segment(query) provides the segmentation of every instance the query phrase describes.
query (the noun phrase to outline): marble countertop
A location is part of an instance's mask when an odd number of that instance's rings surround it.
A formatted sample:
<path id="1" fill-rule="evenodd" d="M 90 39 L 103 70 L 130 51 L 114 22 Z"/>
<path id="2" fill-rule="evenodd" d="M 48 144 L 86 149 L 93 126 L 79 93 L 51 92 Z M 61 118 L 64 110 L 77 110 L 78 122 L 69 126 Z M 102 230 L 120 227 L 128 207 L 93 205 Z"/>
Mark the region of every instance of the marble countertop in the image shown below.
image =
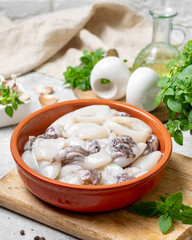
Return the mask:
<path id="1" fill-rule="evenodd" d="M 0 207 L 0 239 L 11 240 L 33 240 L 35 236 L 43 236 L 47 240 L 51 240 L 55 239 L 60 240 L 71 240 L 78 239 L 73 237 L 49 227 L 25 217 L 13 212 L 6 209 Z M 60 80 L 36 72 L 32 72 L 19 78 L 19 79 L 23 86 L 31 95 L 31 111 L 33 112 L 41 108 L 38 98 L 39 97 L 38 93 L 34 90 L 34 86 L 38 84 L 48 85 L 53 87 L 54 93 L 60 101 L 72 100 L 77 98 L 74 93 L 71 89 L 67 89 L 62 86 L 63 82 Z M 0 128 L 0 154 L 0 179 L 4 176 L 16 166 L 11 155 L 9 146 L 12 133 L 16 126 L 15 125 L 7 127 Z M 192 157 L 192 149 L 191 145 L 192 141 L 192 137 L 188 132 L 184 132 L 184 145 L 179 147 L 173 140 L 173 151 L 187 156 Z M 25 235 L 23 236 L 20 235 L 20 230 L 25 230 Z"/>

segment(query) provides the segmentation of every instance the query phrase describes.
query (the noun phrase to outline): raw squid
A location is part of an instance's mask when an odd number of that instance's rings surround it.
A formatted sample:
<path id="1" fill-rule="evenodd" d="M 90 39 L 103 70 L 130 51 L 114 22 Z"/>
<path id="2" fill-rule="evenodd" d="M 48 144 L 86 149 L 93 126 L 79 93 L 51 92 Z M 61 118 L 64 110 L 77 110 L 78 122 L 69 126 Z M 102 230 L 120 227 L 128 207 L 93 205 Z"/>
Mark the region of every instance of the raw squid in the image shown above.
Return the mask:
<path id="1" fill-rule="evenodd" d="M 91 168 L 96 169 L 101 167 L 111 162 L 112 160 L 112 159 L 108 152 L 104 150 L 100 150 L 99 152 L 89 155 L 90 156 L 85 157 L 84 162 L 84 166 L 87 168 Z"/>
<path id="2" fill-rule="evenodd" d="M 77 110 L 73 112 L 72 117 L 72 118 L 74 121 L 75 122 L 87 122 L 96 123 L 100 125 L 104 123 L 106 119 L 107 118 L 108 118 L 110 113 L 110 109 L 108 106 L 104 105 L 94 105 L 92 106 L 88 106 Z"/>
<path id="3" fill-rule="evenodd" d="M 105 105 L 93 105 L 76 110 L 61 117 L 49 126 L 44 133 L 38 136 L 30 136 L 24 147 L 24 151 L 22 157 L 26 164 L 33 169 L 46 177 L 67 183 L 81 185 L 101 185 L 121 183 L 138 177 L 146 173 L 158 164 L 161 157 L 158 138 L 154 135 L 151 128 L 144 122 L 139 119 L 131 117 L 125 112 L 120 112 Z"/>
<path id="4" fill-rule="evenodd" d="M 104 138 L 108 137 L 108 134 L 105 128 L 104 127 L 99 125 L 95 123 L 78 123 L 74 124 L 66 130 L 65 135 L 66 133 L 65 137 L 77 137 L 81 139 L 91 139 Z"/>
<path id="5" fill-rule="evenodd" d="M 40 161 L 39 164 L 39 173 L 49 178 L 54 179 L 59 175 L 61 168 L 61 162 L 57 162 L 51 163 L 47 161 Z"/>
<path id="6" fill-rule="evenodd" d="M 102 175 L 101 184 L 105 185 L 112 184 L 116 183 L 117 179 L 116 180 L 118 174 L 123 174 L 124 172 L 123 168 L 122 168 L 116 164 L 112 163 L 108 165 L 101 171 Z"/>
<path id="7" fill-rule="evenodd" d="M 161 157 L 161 153 L 160 151 L 156 151 L 151 153 L 150 154 L 139 157 L 132 165 L 132 166 L 141 168 L 141 169 L 145 171 L 149 171 L 154 167 L 156 166 Z"/>
<path id="8" fill-rule="evenodd" d="M 110 129 L 111 130 L 116 134 L 119 136 L 123 135 L 127 135 L 131 136 L 136 143 L 142 142 L 146 142 L 147 139 L 149 135 L 150 134 L 146 131 L 136 131 L 129 128 L 124 125 L 122 125 L 111 120 L 107 121 L 107 124 Z"/>

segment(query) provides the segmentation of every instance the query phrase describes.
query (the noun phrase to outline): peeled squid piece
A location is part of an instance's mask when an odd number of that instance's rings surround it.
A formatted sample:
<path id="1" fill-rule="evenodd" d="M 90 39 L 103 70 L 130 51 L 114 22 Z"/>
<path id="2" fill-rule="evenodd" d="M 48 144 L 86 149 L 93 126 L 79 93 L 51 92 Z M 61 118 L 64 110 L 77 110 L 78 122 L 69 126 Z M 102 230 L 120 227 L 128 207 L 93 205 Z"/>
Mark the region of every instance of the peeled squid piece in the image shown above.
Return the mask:
<path id="1" fill-rule="evenodd" d="M 141 156 L 135 161 L 134 162 L 131 166 L 134 167 L 138 167 L 145 171 L 149 171 L 154 167 L 156 166 L 159 161 L 161 157 L 161 153 L 160 151 L 156 151 L 154 152 L 153 152 L 147 155 Z"/>
<path id="2" fill-rule="evenodd" d="M 58 180 L 62 182 L 81 185 L 83 184 L 83 181 L 80 179 L 78 170 L 81 169 L 81 166 L 77 165 L 67 165 L 62 167 L 59 175 L 57 179 Z"/>
<path id="3" fill-rule="evenodd" d="M 149 133 L 152 133 L 152 130 L 146 123 L 139 119 L 132 117 L 112 117 L 111 120 L 119 124 L 120 124 L 124 125 L 132 130 L 139 131 L 145 131 Z"/>
<path id="4" fill-rule="evenodd" d="M 119 157 L 113 160 L 113 162 L 121 167 L 125 167 L 129 165 L 137 159 L 143 152 L 147 145 L 144 143 L 138 143 L 137 146 L 132 147 L 133 155 L 131 156 L 132 155 L 128 156 L 125 156 Z"/>
<path id="5" fill-rule="evenodd" d="M 39 167 L 38 163 L 36 159 L 33 151 L 26 150 L 22 155 L 22 158 L 23 160 L 29 167 L 38 172 L 39 171 Z"/>
<path id="6" fill-rule="evenodd" d="M 65 139 L 63 138 L 59 138 L 55 139 L 41 139 L 36 141 L 35 143 L 34 150 L 34 154 L 37 160 L 44 160 L 51 161 L 55 155 L 57 155 L 61 149 L 63 149 L 65 145 Z"/>
<path id="7" fill-rule="evenodd" d="M 133 166 L 129 167 L 128 166 L 125 170 L 124 168 L 125 173 L 129 175 L 136 176 L 138 174 L 140 174 L 143 170 L 141 168 Z"/>
<path id="8" fill-rule="evenodd" d="M 120 112 L 114 109 L 111 109 L 110 113 L 110 117 L 118 117 L 116 116 L 121 117 L 129 117 L 130 115 L 128 113 L 124 112 Z"/>
<path id="9" fill-rule="evenodd" d="M 124 173 L 124 169 L 119 166 L 113 163 L 112 163 L 108 165 L 100 172 L 102 173 L 102 177 L 100 182 L 102 185 L 115 184 L 117 180 L 117 176 Z"/>
<path id="10" fill-rule="evenodd" d="M 61 117 L 54 122 L 51 126 L 53 126 L 57 124 L 61 124 L 59 125 L 63 126 L 64 130 L 68 128 L 73 124 L 74 124 L 74 122 L 72 118 L 72 112 L 69 113 Z"/>
<path id="11" fill-rule="evenodd" d="M 77 124 L 73 124 L 65 133 L 66 135 L 64 136 L 69 137 L 77 137 L 81 139 L 85 139 L 87 140 L 91 139 L 104 138 L 108 137 L 108 135 L 106 129 L 102 126 L 99 125 L 95 123 L 75 123 Z"/>
<path id="12" fill-rule="evenodd" d="M 39 168 L 39 173 L 49 178 L 54 179 L 59 175 L 61 168 L 61 162 L 59 162 L 51 163 L 51 164 L 47 161 L 40 161 L 39 164 L 40 170 Z"/>
<path id="13" fill-rule="evenodd" d="M 64 129 L 64 127 L 57 123 L 55 123 L 55 124 L 47 128 L 43 136 L 43 138 L 48 139 L 55 139 L 61 137 L 62 137 L 62 133 Z"/>
<path id="14" fill-rule="evenodd" d="M 138 167 L 137 167 L 131 166 L 133 167 L 129 167 L 124 170 L 127 175 L 135 177 L 135 178 L 140 176 L 148 172 L 149 171 L 145 171 Z"/>
<path id="15" fill-rule="evenodd" d="M 73 112 L 72 117 L 72 118 L 74 121 L 75 122 L 86 122 L 95 123 L 99 124 L 99 125 L 104 123 L 107 117 L 109 117 L 110 111 L 110 110 L 109 106 L 103 105 L 91 105 L 93 106 L 88 106 L 77 110 Z"/>
<path id="16" fill-rule="evenodd" d="M 82 146 L 80 147 L 85 148 L 85 142 L 82 140 L 76 137 L 71 137 L 67 139 L 66 140 L 66 146 L 77 145 Z"/>
<path id="17" fill-rule="evenodd" d="M 149 132 L 145 130 L 141 131 L 139 131 L 133 130 L 128 127 L 124 125 L 122 125 L 113 121 L 109 121 L 111 120 L 107 121 L 107 124 L 110 129 L 116 134 L 119 136 L 122 135 L 129 135 L 136 143 L 145 142 L 146 142 L 147 139 L 149 135 Z"/>
<path id="18" fill-rule="evenodd" d="M 143 175 L 149 171 L 143 171 L 135 175 L 135 178 L 139 177 Z"/>
<path id="19" fill-rule="evenodd" d="M 109 163 L 113 160 L 112 159 L 108 152 L 102 149 L 98 152 L 94 154 L 90 154 L 90 155 L 84 158 L 84 167 L 91 169 L 95 169 L 100 168 Z"/>

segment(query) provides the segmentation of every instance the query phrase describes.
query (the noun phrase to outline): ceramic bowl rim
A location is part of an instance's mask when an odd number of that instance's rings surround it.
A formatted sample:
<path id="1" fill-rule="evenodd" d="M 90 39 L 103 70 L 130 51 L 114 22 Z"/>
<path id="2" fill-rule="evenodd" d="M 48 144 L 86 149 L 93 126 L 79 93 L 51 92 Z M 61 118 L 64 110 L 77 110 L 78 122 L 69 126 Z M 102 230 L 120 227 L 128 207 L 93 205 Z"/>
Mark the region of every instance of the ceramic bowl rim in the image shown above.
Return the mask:
<path id="1" fill-rule="evenodd" d="M 151 178 L 158 172 L 167 164 L 171 154 L 172 150 L 172 143 L 171 138 L 166 128 L 161 121 L 151 114 L 141 109 L 123 102 L 119 102 L 111 100 L 95 99 L 77 99 L 75 100 L 71 100 L 54 104 L 50 106 L 45 107 L 31 114 L 19 123 L 15 129 L 12 135 L 10 143 L 11 152 L 14 159 L 17 165 L 21 167 L 24 171 L 32 177 L 43 182 L 61 187 L 72 189 L 88 191 L 109 190 L 130 186 L 130 187 L 146 181 Z M 17 147 L 17 143 L 19 136 L 19 134 L 24 126 L 34 118 L 43 113 L 49 111 L 54 108 L 71 104 L 75 104 L 76 103 L 81 103 L 81 104 L 85 103 L 89 105 L 98 104 L 114 105 L 115 106 L 126 107 L 136 112 L 140 113 L 146 117 L 151 121 L 155 122 L 161 130 L 163 137 L 166 141 L 165 148 L 165 152 L 158 164 L 151 170 L 143 175 L 134 179 L 132 179 L 126 182 L 119 183 L 107 185 L 99 185 L 95 186 L 85 185 L 79 185 L 66 183 L 55 180 L 45 177 L 29 167 L 22 159 L 20 155 Z"/>

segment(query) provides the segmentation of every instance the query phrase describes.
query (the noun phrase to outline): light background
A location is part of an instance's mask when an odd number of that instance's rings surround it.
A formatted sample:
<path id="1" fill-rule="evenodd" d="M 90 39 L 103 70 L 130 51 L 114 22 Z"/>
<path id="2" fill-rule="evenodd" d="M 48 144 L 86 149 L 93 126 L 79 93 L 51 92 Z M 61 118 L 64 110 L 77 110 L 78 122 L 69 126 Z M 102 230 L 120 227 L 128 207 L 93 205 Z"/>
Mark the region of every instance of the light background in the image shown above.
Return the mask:
<path id="1" fill-rule="evenodd" d="M 12 20 L 16 22 L 20 22 L 34 16 L 45 13 L 55 11 L 87 5 L 99 0 L 0 0 L 0 15 L 8 16 Z M 170 1 L 174 1 L 174 5 L 178 5 L 179 13 L 175 19 L 175 23 L 181 24 L 189 28 L 192 37 L 192 0 L 168 0 Z M 149 9 L 157 3 L 155 2 L 160 2 L 160 0 L 115 0 L 118 2 L 122 3 L 135 9 L 142 15 L 146 16 L 150 19 L 149 13 Z"/>

